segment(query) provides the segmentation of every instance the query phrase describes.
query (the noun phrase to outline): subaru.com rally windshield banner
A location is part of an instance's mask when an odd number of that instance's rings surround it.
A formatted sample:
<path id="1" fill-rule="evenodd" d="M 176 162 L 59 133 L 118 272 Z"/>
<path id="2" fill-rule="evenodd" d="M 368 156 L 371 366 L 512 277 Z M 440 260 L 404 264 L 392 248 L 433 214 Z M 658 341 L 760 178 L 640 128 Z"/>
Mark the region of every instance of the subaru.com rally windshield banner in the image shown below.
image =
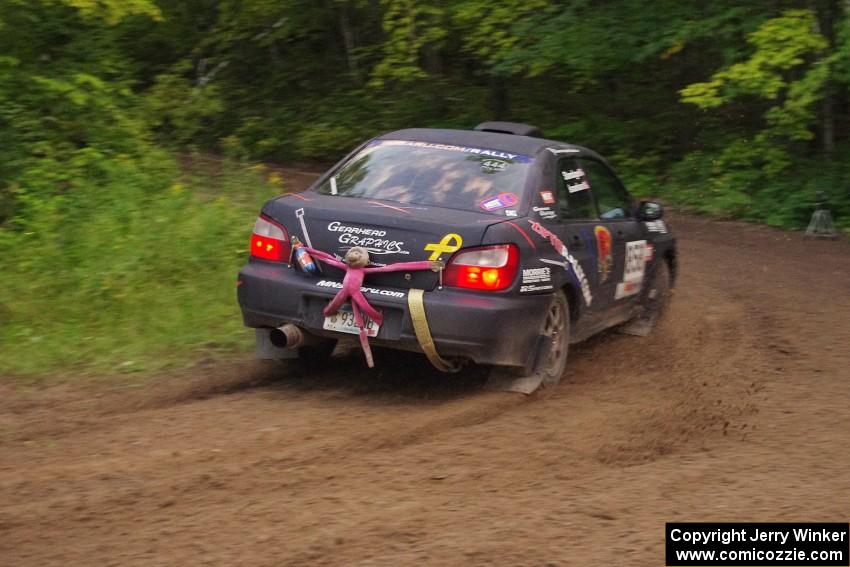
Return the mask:
<path id="1" fill-rule="evenodd" d="M 519 163 L 531 163 L 534 158 L 521 154 L 514 154 L 498 150 L 435 143 L 401 140 L 374 140 L 368 145 L 384 145 L 407 146 L 411 147 L 439 149 L 502 159 L 508 160 Z"/>

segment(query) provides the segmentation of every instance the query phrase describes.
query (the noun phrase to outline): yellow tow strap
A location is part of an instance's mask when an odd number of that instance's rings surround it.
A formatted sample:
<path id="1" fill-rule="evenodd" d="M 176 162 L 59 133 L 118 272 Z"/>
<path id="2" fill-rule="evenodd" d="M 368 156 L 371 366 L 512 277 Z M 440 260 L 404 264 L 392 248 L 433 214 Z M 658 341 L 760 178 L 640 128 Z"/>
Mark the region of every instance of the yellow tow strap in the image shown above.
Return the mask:
<path id="1" fill-rule="evenodd" d="M 408 294 L 408 305 L 415 333 L 418 341 L 426 356 L 433 366 L 439 370 L 445 372 L 454 372 L 458 370 L 458 366 L 440 357 L 437 351 L 431 335 L 424 306 L 424 291 L 420 289 L 411 289 Z"/>

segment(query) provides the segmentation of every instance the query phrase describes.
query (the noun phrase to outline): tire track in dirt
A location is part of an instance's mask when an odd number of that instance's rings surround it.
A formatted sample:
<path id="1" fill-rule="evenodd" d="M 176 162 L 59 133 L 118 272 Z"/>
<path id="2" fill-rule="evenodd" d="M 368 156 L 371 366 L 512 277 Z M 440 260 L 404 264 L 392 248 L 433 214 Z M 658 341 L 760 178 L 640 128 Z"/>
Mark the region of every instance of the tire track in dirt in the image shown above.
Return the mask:
<path id="1" fill-rule="evenodd" d="M 486 436 L 489 423 L 498 416 L 500 432 L 536 420 L 545 431 L 556 414 L 552 407 L 569 398 L 569 409 L 573 412 L 560 426 L 575 433 L 562 441 L 572 444 L 571 451 L 580 457 L 596 458 L 609 465 L 634 464 L 656 458 L 670 451 L 670 445 L 662 446 L 642 438 L 642 445 L 626 436 L 616 445 L 586 444 L 580 425 L 593 422 L 600 409 L 607 405 L 619 408 L 619 418 L 604 426 L 603 440 L 624 434 L 639 421 L 655 420 L 657 411 L 625 413 L 630 419 L 623 420 L 622 404 L 630 397 L 622 388 L 644 388 L 648 382 L 658 383 L 658 371 L 634 385 L 623 384 L 636 357 L 647 356 L 659 357 L 661 348 L 670 348 L 667 343 L 639 347 L 633 339 L 610 334 L 576 350 L 573 357 L 576 362 L 565 384 L 584 386 L 573 392 L 556 390 L 527 407 L 517 404 L 515 395 L 481 395 L 435 406 L 437 417 L 418 418 L 412 428 L 408 415 L 398 422 L 343 437 L 341 446 L 323 439 L 318 445 L 309 442 L 295 451 L 285 451 L 281 457 L 268 456 L 268 447 L 249 446 L 228 453 L 224 464 L 209 463 L 208 456 L 196 456 L 189 462 L 171 462 L 170 467 L 179 470 L 203 469 L 183 476 L 171 472 L 171 483 L 166 489 L 141 491 L 140 487 L 155 481 L 149 474 L 121 490 L 110 489 L 99 492 L 89 483 L 100 484 L 104 479 L 101 475 L 73 487 L 75 492 L 89 493 L 90 497 L 84 506 L 63 496 L 58 502 L 38 502 L 14 511 L 25 516 L 42 506 L 68 508 L 82 518 L 89 518 L 88 509 L 106 512 L 136 505 L 142 500 L 158 503 L 170 512 L 180 508 L 179 502 L 197 492 L 205 494 L 209 506 L 228 506 L 227 501 L 219 502 L 210 492 L 240 492 L 246 488 L 240 477 L 248 473 L 247 480 L 256 490 L 264 486 L 272 490 L 306 491 L 303 506 L 316 507 L 310 487 L 338 474 L 339 465 L 354 454 L 360 462 L 382 461 L 383 456 L 373 454 L 392 452 L 396 458 L 409 452 L 414 458 L 419 448 L 414 444 L 424 442 L 428 445 L 453 442 L 452 429 L 465 428 L 464 440 Z M 176 406 L 169 403 L 162 409 L 144 410 L 130 417 L 131 424 L 140 419 L 151 423 L 153 413 L 175 411 L 204 412 L 204 407 L 221 401 L 229 405 L 275 394 L 273 403 L 281 403 L 283 412 L 290 408 L 291 387 L 280 385 L 207 400 L 193 401 Z M 123 467 L 118 467 L 120 456 L 97 465 L 121 479 L 123 469 L 134 472 L 169 467 L 169 455 L 142 454 L 134 458 L 125 457 Z M 276 467 L 291 472 L 286 484 L 257 480 L 257 476 Z M 296 392 L 295 401 L 305 402 L 315 410 L 327 393 L 300 395 Z M 385 415 L 393 401 L 377 398 L 380 415 Z M 251 511 L 274 515 L 274 510 L 264 510 L 254 505 Z M 85 462 L 74 466 L 83 471 L 92 464 Z M 519 416 L 513 419 L 504 411 L 508 407 Z M 682 400 L 657 400 L 674 406 Z M 348 483 L 363 482 L 343 474 Z M 672 420 L 668 414 L 664 419 L 669 429 Z M 610 357 L 612 350 L 621 354 L 615 358 Z M 628 447 L 626 459 L 619 454 Z M 339 400 L 331 400 L 330 405 L 339 405 Z M 293 549 L 296 564 L 299 551 Z M 386 510 L 377 512 L 379 519 Z M 683 417 L 693 416 L 683 411 Z M 344 529 L 356 529 L 355 524 Z"/>
<path id="2" fill-rule="evenodd" d="M 43 507 L 68 507 L 67 491 L 89 494 L 87 508 L 132 503 L 139 495 L 138 487 L 155 479 L 157 471 L 163 468 L 185 471 L 207 469 L 204 473 L 175 474 L 166 494 L 147 493 L 148 499 L 169 501 L 168 493 L 185 492 L 194 486 L 205 486 L 213 477 L 217 485 L 230 484 L 247 471 L 258 473 L 265 469 L 311 467 L 327 461 L 336 462 L 349 454 L 391 450 L 418 442 L 434 433 L 466 425 L 482 423 L 501 415 L 512 407 L 526 401 L 523 396 L 477 395 L 470 399 L 433 406 L 431 411 L 422 411 L 412 422 L 404 413 L 386 423 L 387 410 L 355 412 L 352 421 L 362 430 L 366 412 L 382 416 L 381 423 L 352 435 L 350 430 L 336 431 L 342 416 L 334 411 L 340 406 L 339 402 L 308 394 L 300 401 L 314 420 L 316 411 L 326 413 L 326 419 L 321 419 L 331 430 L 296 431 L 295 438 L 284 437 L 271 444 L 266 438 L 281 426 L 261 427 L 253 432 L 255 438 L 198 452 L 187 447 L 195 441 L 188 438 L 166 450 L 154 448 L 129 454 L 112 452 L 93 463 L 84 450 L 81 456 L 66 455 L 66 464 L 51 467 L 46 474 L 37 474 L 0 485 L 12 495 L 6 502 L 8 509 L 19 516 Z M 175 411 L 206 415 L 205 407 L 216 406 L 216 410 L 208 416 L 214 420 L 217 412 L 261 395 L 275 405 L 274 410 L 294 411 L 296 419 L 302 411 L 293 407 L 291 391 L 279 392 L 272 388 L 234 396 L 230 387 L 223 389 L 216 385 L 213 389 L 230 395 L 205 401 L 208 391 L 195 398 L 195 388 L 190 400 L 174 407 L 172 395 L 156 397 L 169 400 L 162 408 L 149 409 L 149 400 L 141 404 L 144 409 L 119 416 L 114 408 L 105 413 L 101 430 L 111 430 L 105 441 L 130 438 L 139 421 L 147 425 L 147 435 L 157 439 L 165 435 L 173 420 L 160 417 Z M 51 498 L 32 499 L 37 494 L 50 494 L 55 491 L 42 491 L 38 487 L 62 482 L 66 490 Z M 116 487 L 114 482 L 104 486 L 104 481 L 120 480 L 123 486 Z M 223 463 L 219 457 L 223 452 L 228 456 Z M 95 429 L 89 426 L 84 433 L 91 434 Z M 264 423 L 255 421 L 257 428 Z M 280 446 L 290 447 L 281 452 Z"/>

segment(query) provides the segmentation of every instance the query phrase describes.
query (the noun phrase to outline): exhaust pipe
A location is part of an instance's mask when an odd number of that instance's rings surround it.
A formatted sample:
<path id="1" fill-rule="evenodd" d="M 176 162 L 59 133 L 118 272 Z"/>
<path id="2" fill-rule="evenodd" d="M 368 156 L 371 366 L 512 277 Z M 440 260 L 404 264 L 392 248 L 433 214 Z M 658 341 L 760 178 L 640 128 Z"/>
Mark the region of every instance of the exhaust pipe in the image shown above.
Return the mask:
<path id="1" fill-rule="evenodd" d="M 298 326 L 288 323 L 280 327 L 271 330 L 269 334 L 269 339 L 272 344 L 278 348 L 295 349 L 315 341 L 313 335 L 305 334 Z"/>

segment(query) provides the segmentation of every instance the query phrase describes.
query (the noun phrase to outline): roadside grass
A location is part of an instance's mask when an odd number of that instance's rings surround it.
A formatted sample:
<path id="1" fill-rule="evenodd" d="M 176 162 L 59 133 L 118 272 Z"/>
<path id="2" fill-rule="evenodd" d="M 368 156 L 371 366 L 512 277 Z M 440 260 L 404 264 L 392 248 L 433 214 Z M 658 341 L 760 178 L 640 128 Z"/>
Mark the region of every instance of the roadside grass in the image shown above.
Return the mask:
<path id="1" fill-rule="evenodd" d="M 245 261 L 251 227 L 262 202 L 283 192 L 277 173 L 269 176 L 263 166 L 221 162 L 214 168 L 186 167 L 180 170 L 169 160 L 156 175 L 142 175 L 129 169 L 124 179 L 120 176 L 75 194 L 73 203 L 58 202 L 45 208 L 24 230 L 0 232 L 0 375 L 37 380 L 61 374 L 70 377 L 143 373 L 189 364 L 201 357 L 220 356 L 250 349 L 253 335 L 243 327 L 234 289 L 237 269 Z"/>

